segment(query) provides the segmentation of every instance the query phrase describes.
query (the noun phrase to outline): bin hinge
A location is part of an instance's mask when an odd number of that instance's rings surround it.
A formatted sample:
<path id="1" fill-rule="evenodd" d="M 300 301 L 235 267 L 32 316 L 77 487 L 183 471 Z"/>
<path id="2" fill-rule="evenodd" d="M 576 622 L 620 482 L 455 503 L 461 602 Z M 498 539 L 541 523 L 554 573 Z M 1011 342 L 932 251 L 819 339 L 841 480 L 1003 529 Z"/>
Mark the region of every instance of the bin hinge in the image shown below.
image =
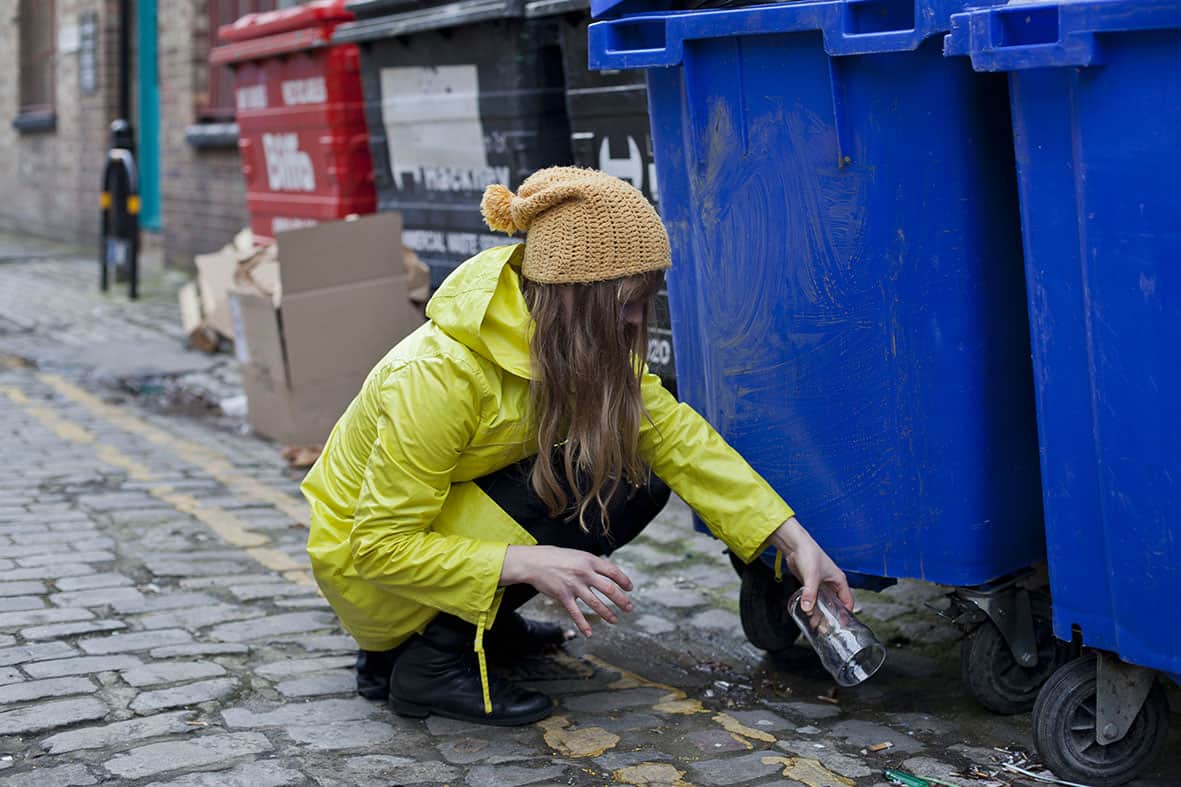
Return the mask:
<path id="1" fill-rule="evenodd" d="M 1156 676 L 1153 670 L 1124 663 L 1116 656 L 1099 651 L 1097 664 L 1096 703 L 1096 741 L 1102 746 L 1124 739 L 1152 689 Z"/>
<path id="2" fill-rule="evenodd" d="M 976 627 L 987 619 L 996 625 L 1017 663 L 1027 669 L 1035 667 L 1039 661 L 1036 631 L 1033 616 L 1030 590 L 1008 584 L 985 592 L 963 588 L 959 589 L 950 595 L 950 607 L 944 615 L 966 630 Z"/>

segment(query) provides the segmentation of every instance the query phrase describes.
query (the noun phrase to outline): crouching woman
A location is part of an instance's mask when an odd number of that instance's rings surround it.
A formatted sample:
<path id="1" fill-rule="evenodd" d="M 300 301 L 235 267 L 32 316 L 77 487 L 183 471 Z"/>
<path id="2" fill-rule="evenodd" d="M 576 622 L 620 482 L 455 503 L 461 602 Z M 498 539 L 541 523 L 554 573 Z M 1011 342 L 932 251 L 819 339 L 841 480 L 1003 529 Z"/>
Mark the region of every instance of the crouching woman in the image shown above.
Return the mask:
<path id="1" fill-rule="evenodd" d="M 632 582 L 607 556 L 636 536 L 676 490 L 738 557 L 747 562 L 772 545 L 804 585 L 807 608 L 824 582 L 852 606 L 845 577 L 795 518 L 789 506 L 695 411 L 676 401 L 642 365 L 648 307 L 670 265 L 669 240 L 655 211 L 638 191 L 619 179 L 592 170 L 560 167 L 538 171 L 514 194 L 501 185 L 488 188 L 481 207 L 493 230 L 528 233 L 525 243 L 489 249 L 464 263 L 446 280 L 427 306 L 428 321 L 382 358 L 336 426 L 302 488 L 313 511 L 308 548 L 317 584 L 359 646 L 358 691 L 372 698 L 388 697 L 395 712 L 411 716 L 437 715 L 500 726 L 534 722 L 551 713 L 551 699 L 496 676 L 495 663 L 561 644 L 570 632 L 521 617 L 515 610 L 539 592 L 557 601 L 585 637 L 592 633 L 579 601 L 608 623 L 632 609 Z"/>

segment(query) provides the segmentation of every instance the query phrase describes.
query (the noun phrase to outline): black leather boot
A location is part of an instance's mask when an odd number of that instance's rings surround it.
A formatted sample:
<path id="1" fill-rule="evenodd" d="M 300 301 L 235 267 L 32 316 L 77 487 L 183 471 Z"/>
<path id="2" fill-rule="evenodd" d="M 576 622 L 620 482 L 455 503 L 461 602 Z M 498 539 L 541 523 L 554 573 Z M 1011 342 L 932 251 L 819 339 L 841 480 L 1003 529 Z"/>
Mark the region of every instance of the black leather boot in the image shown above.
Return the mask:
<path id="1" fill-rule="evenodd" d="M 431 714 L 474 723 L 502 726 L 516 726 L 536 722 L 552 714 L 553 704 L 547 695 L 519 688 L 506 680 L 489 674 L 489 690 L 493 713 L 485 713 L 482 684 L 473 647 L 475 627 L 449 615 L 439 615 L 421 634 L 410 641 L 398 658 L 391 676 L 389 701 L 393 710 L 400 715 L 424 719 Z"/>
<path id="2" fill-rule="evenodd" d="M 558 624 L 528 619 L 516 612 L 502 612 L 491 629 L 486 632 L 484 640 L 487 657 L 490 661 L 500 663 L 511 663 L 527 657 L 542 654 L 562 646 L 567 641 L 566 628 Z"/>
<path id="3" fill-rule="evenodd" d="M 390 676 L 395 663 L 403 648 L 399 647 L 391 650 L 383 651 L 358 651 L 356 662 L 357 692 L 360 696 L 374 700 L 384 700 L 388 697 Z"/>

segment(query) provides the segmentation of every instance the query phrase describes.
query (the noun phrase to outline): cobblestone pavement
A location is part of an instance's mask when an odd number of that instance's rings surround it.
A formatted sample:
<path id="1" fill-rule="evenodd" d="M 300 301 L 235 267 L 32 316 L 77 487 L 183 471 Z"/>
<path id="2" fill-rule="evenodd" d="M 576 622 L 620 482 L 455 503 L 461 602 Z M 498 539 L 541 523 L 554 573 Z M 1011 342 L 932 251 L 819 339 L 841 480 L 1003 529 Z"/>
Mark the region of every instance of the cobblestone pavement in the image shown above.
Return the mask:
<path id="1" fill-rule="evenodd" d="M 115 284 L 107 298 L 97 293 L 97 262 L 80 251 L 38 242 L 33 248 L 39 257 L 24 262 L 16 256 L 23 239 L 0 232 L 0 350 L 34 361 L 40 368 L 86 373 L 96 384 L 125 389 L 174 410 L 217 417 L 217 404 L 241 396 L 240 378 L 232 354 L 209 356 L 184 350 L 175 290 L 186 277 L 175 271 L 150 277 L 141 283 L 141 299 L 132 304 L 126 299 L 126 285 Z M 236 423 L 230 418 L 222 424 L 236 427 Z M 244 414 L 244 399 L 239 409 Z"/>
<path id="2" fill-rule="evenodd" d="M 882 768 L 895 767 L 969 786 L 985 784 L 960 774 L 973 762 L 994 769 L 999 747 L 1029 748 L 1029 717 L 996 718 L 975 706 L 958 682 L 958 633 L 922 607 L 942 591 L 916 582 L 860 597 L 863 616 L 891 646 L 887 667 L 865 687 L 837 691 L 802 645 L 774 663 L 744 641 L 737 613 L 737 581 L 717 541 L 692 532 L 685 506 L 675 503 L 618 560 L 637 583 L 636 611 L 615 628 L 600 623 L 592 640 L 573 643 L 564 655 L 520 665 L 515 675 L 559 699 L 557 715 L 539 724 L 507 731 L 441 720 L 411 721 L 352 694 L 352 645 L 311 583 L 304 551 L 306 509 L 274 445 L 236 432 L 233 419 L 198 418 L 155 410 L 100 382 L 83 361 L 31 365 L 23 359 L 55 356 L 55 346 L 139 330 L 145 343 L 176 340 L 175 311 L 167 300 L 133 305 L 88 293 L 90 262 L 43 259 L 0 264 L 0 448 L 8 466 L 0 479 L 0 784 L 25 787 L 109 784 L 226 785 L 372 785 L 438 783 L 501 787 L 530 784 L 729 784 L 880 785 Z M 1179 784 L 1181 748 L 1177 736 L 1145 787 Z M 558 620 L 553 607 L 536 602 L 531 613 Z"/>

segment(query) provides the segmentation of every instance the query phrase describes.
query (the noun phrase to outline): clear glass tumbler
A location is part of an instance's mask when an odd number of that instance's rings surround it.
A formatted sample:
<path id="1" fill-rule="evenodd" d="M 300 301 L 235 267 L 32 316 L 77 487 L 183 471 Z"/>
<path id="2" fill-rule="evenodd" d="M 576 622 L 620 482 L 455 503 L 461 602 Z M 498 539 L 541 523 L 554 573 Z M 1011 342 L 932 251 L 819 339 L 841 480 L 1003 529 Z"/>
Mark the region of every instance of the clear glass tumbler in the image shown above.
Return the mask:
<path id="1" fill-rule="evenodd" d="M 860 684 L 873 675 L 884 663 L 886 652 L 884 647 L 867 627 L 856 619 L 831 590 L 822 585 L 812 611 L 805 613 L 801 607 L 802 589 L 796 591 L 788 600 L 788 611 L 819 657 L 823 665 L 839 685 L 848 687 Z"/>

